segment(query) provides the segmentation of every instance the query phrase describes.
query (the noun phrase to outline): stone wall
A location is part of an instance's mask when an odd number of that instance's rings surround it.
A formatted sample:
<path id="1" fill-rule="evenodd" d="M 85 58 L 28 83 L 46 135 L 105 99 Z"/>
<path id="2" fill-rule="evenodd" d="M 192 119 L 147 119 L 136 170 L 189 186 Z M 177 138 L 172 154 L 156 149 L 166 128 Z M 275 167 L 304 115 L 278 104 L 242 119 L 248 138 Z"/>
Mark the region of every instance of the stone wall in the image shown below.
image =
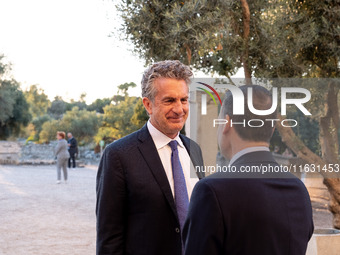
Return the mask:
<path id="1" fill-rule="evenodd" d="M 21 147 L 19 143 L 15 142 L 0 141 L 0 164 L 19 164 L 20 160 Z"/>
<path id="2" fill-rule="evenodd" d="M 54 164 L 55 162 L 54 149 L 57 143 L 56 142 L 52 142 L 48 144 L 37 144 L 31 143 L 24 145 L 22 145 L 21 152 L 20 163 L 23 164 Z"/>
<path id="3" fill-rule="evenodd" d="M 58 142 L 54 141 L 48 144 L 39 144 L 29 143 L 27 144 L 16 142 L 0 141 L 0 164 L 55 164 L 54 150 Z M 100 159 L 100 154 L 94 152 L 94 150 L 89 147 L 79 147 L 79 154 L 76 161 L 78 167 L 87 164 L 98 164 Z"/>

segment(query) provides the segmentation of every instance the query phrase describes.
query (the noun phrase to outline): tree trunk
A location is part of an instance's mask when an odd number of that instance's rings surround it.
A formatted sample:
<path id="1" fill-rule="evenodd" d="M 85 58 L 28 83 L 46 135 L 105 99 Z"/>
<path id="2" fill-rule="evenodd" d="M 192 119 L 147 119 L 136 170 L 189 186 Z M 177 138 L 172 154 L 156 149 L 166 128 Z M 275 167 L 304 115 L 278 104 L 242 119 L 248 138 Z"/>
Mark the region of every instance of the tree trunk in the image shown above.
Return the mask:
<path id="1" fill-rule="evenodd" d="M 307 148 L 301 140 L 296 135 L 290 127 L 284 127 L 280 125 L 276 126 L 281 135 L 283 142 L 299 157 L 308 163 L 323 167 L 329 164 L 339 164 L 338 155 L 338 137 L 337 133 L 339 126 L 339 111 L 337 98 L 339 90 L 334 84 L 329 84 L 327 94 L 326 106 L 326 115 L 320 118 L 320 140 L 322 151 L 322 158 L 317 155 Z M 320 173 L 324 178 L 324 182 L 330 194 L 330 203 L 329 208 L 333 215 L 333 227 L 340 229 L 340 182 L 339 173 L 334 173 L 321 171 Z M 278 116 L 281 121 L 283 116 Z"/>
<path id="2" fill-rule="evenodd" d="M 320 118 L 320 141 L 322 153 L 322 156 L 326 163 L 331 164 L 339 164 L 338 156 L 339 154 L 338 131 L 339 127 L 339 117 L 338 98 L 339 88 L 331 81 L 328 85 L 328 91 L 326 95 L 326 101 L 325 106 L 326 112 L 325 116 Z M 329 191 L 330 195 L 330 203 L 329 208 L 333 215 L 333 223 L 334 227 L 340 229 L 340 178 L 339 174 L 334 176 L 328 176 L 324 179 L 324 183 L 327 187 Z"/>
<path id="3" fill-rule="evenodd" d="M 192 52 L 190 48 L 187 44 L 184 44 L 184 46 L 186 50 L 187 57 L 188 65 L 191 65 Z"/>
<path id="4" fill-rule="evenodd" d="M 277 123 L 276 127 L 280 134 L 282 138 L 282 140 L 297 156 L 306 162 L 311 164 L 320 165 L 325 165 L 326 162 L 320 157 L 311 151 L 301 140 L 294 132 L 290 127 L 283 127 L 282 125 L 278 124 Z M 284 118 L 280 115 L 279 114 L 278 119 L 280 119 L 280 123 Z M 323 174 L 323 172 L 320 173 Z"/>
<path id="5" fill-rule="evenodd" d="M 250 85 L 252 84 L 251 77 L 251 70 L 249 64 L 249 45 L 250 25 L 250 13 L 249 6 L 247 0 L 241 0 L 243 19 L 243 35 L 244 47 L 242 57 L 241 55 L 241 60 L 243 65 L 245 77 L 245 83 L 246 85 Z"/>

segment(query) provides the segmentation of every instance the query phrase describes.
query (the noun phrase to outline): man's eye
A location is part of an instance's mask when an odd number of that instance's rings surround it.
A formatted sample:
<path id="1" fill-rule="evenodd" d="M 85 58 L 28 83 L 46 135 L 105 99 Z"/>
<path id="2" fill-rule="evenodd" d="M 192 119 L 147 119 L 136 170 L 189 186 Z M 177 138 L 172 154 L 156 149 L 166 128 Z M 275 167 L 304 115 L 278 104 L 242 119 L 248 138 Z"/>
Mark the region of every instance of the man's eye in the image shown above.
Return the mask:
<path id="1" fill-rule="evenodd" d="M 188 102 L 188 99 L 181 99 L 181 102 L 185 103 Z"/>

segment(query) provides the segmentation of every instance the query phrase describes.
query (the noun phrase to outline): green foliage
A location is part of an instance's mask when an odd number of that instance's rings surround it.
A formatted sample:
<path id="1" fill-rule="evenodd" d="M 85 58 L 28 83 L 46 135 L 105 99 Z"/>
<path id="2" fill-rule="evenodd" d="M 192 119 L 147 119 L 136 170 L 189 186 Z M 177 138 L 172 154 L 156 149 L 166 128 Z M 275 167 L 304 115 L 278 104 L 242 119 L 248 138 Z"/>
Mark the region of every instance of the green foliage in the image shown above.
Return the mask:
<path id="1" fill-rule="evenodd" d="M 128 89 L 131 88 L 135 88 L 136 86 L 137 85 L 133 82 L 129 82 L 131 83 L 125 83 L 118 86 L 118 94 L 123 94 L 125 97 L 128 96 Z"/>
<path id="2" fill-rule="evenodd" d="M 138 102 L 138 98 L 134 97 L 130 97 L 126 96 L 125 100 L 115 105 L 111 104 L 104 107 L 103 122 L 103 127 L 110 129 L 110 133 L 113 139 L 118 139 L 131 133 L 137 130 L 139 128 L 135 124 L 131 123 L 131 119 L 134 113 L 134 108 L 137 102 Z"/>
<path id="3" fill-rule="evenodd" d="M 49 106 L 47 113 L 48 111 L 49 116 L 54 119 L 62 119 L 64 113 L 66 112 L 67 108 L 67 102 L 66 102 L 60 97 L 55 97 L 54 101 L 52 101 L 50 108 Z"/>
<path id="4" fill-rule="evenodd" d="M 15 104 L 15 99 L 12 95 L 13 91 L 11 83 L 7 81 L 1 81 L 0 88 L 0 110 L 1 108 L 0 115 L 0 123 L 1 125 L 5 124 L 8 119 L 13 116 L 13 111 Z"/>
<path id="5" fill-rule="evenodd" d="M 258 76 L 275 77 L 317 77 L 330 78 L 339 77 L 339 65 L 340 49 L 339 45 L 340 31 L 339 25 L 340 21 L 340 10 L 339 1 L 335 0 L 320 1 L 316 0 L 306 1 L 301 0 L 297 1 L 285 1 L 281 0 L 272 5 L 274 15 L 268 16 L 265 20 L 268 24 L 265 31 L 268 35 L 268 50 L 266 56 L 267 63 L 258 74 Z"/>
<path id="6" fill-rule="evenodd" d="M 267 38 L 262 20 L 263 14 L 268 13 L 271 5 L 268 0 L 248 1 L 249 7 L 251 13 L 249 41 L 244 38 L 243 15 L 241 1 L 225 1 L 221 0 L 207 1 L 176 1 L 156 0 L 152 1 L 144 0 L 136 0 L 134 1 L 125 1 L 119 6 L 124 23 L 123 30 L 127 37 L 134 45 L 134 51 L 142 57 L 147 63 L 167 59 L 178 59 L 183 62 L 206 72 L 215 71 L 222 75 L 232 75 L 242 66 L 244 51 L 248 51 L 249 56 L 247 60 L 252 67 L 259 67 L 263 65 L 263 60 L 268 49 Z"/>
<path id="7" fill-rule="evenodd" d="M 5 75 L 10 67 L 6 64 L 4 62 L 4 55 L 0 55 L 0 110 L 1 108 L 0 115 L 0 126 L 4 124 L 12 115 L 13 110 L 15 102 L 15 98 L 13 97 L 12 96 L 12 88 L 11 84 L 12 82 L 5 79 Z"/>
<path id="8" fill-rule="evenodd" d="M 250 13 L 250 25 L 249 42 L 244 39 L 244 19 L 241 1 L 224 1 L 220 0 L 206 1 L 197 1 L 135 0 L 122 2 L 119 6 L 124 23 L 122 31 L 133 44 L 135 52 L 148 63 L 165 59 L 177 59 L 201 70 L 208 72 L 216 72 L 221 75 L 232 75 L 245 64 L 249 67 L 253 76 L 257 78 L 292 78 L 311 77 L 334 78 L 339 77 L 340 44 L 340 6 L 338 0 L 319 1 L 315 0 L 307 1 L 303 0 L 291 1 L 284 0 L 272 1 L 265 0 L 255 1 L 247 1 Z M 311 132 L 316 138 L 319 131 L 315 121 L 325 114 L 325 89 L 329 82 L 322 82 L 317 86 L 306 81 L 301 87 L 307 87 L 311 92 L 313 97 L 308 106 L 313 112 L 313 119 L 310 124 Z M 298 132 L 314 152 L 319 152 L 319 142 L 308 143 L 303 137 L 303 132 Z M 243 60 L 245 51 L 247 51 L 247 64 Z"/>
<path id="9" fill-rule="evenodd" d="M 51 103 L 44 91 L 36 85 L 31 85 L 29 89 L 28 90 L 24 92 L 25 96 L 26 99 L 29 105 L 29 111 L 33 118 L 41 117 L 43 115 L 47 113 L 47 109 L 48 109 Z"/>
<path id="10" fill-rule="evenodd" d="M 46 143 L 50 141 L 56 140 L 56 135 L 57 131 L 62 131 L 66 132 L 66 130 L 62 128 L 61 129 L 60 121 L 56 120 L 52 120 L 45 122 L 42 126 L 42 130 L 39 135 L 39 140 L 44 143 Z"/>
<path id="11" fill-rule="evenodd" d="M 99 130 L 98 134 L 94 138 L 97 143 L 101 140 L 103 140 L 108 143 L 127 135 L 139 129 L 140 125 L 138 122 L 140 117 L 137 115 L 143 112 L 140 110 L 135 114 L 135 110 L 138 104 L 141 99 L 136 97 L 129 97 L 127 92 L 129 88 L 136 87 L 136 84 L 131 82 L 132 83 L 125 83 L 118 86 L 118 93 L 113 98 L 113 104 L 106 105 L 103 109 L 104 110 L 103 119 L 103 123 Z M 133 118 L 137 121 L 132 121 Z"/>
<path id="12" fill-rule="evenodd" d="M 121 103 L 119 102 L 126 100 L 124 99 L 128 96 L 128 92 L 127 92 L 129 88 L 133 88 L 136 87 L 136 84 L 132 82 L 128 83 L 125 83 L 118 86 L 118 90 L 117 94 L 113 96 L 113 100 L 114 104 L 116 104 Z"/>
<path id="13" fill-rule="evenodd" d="M 131 123 L 135 125 L 138 128 L 140 128 L 148 121 L 149 117 L 146 111 L 141 98 L 137 100 L 137 102 L 134 109 L 134 113 L 131 119 Z"/>
<path id="14" fill-rule="evenodd" d="M 46 122 L 51 120 L 51 117 L 49 115 L 45 114 L 45 115 L 40 116 L 33 119 L 31 123 L 32 123 L 33 127 L 32 133 L 31 131 L 31 136 L 35 137 L 34 138 L 34 141 L 39 141 L 39 135 L 42 130 L 43 124 Z"/>
<path id="15" fill-rule="evenodd" d="M 78 107 L 74 107 L 71 111 L 67 111 L 63 116 L 62 120 L 52 120 L 45 122 L 42 126 L 42 130 L 39 136 L 41 142 L 48 142 L 55 139 L 57 131 L 71 132 L 75 138 L 76 137 L 80 144 L 84 144 L 88 143 L 92 141 L 93 137 L 97 132 L 101 124 L 101 117 L 95 112 L 90 112 L 86 110 L 81 110 L 80 111 Z"/>
<path id="16" fill-rule="evenodd" d="M 101 124 L 101 116 L 96 113 L 95 111 L 90 112 L 86 110 L 79 110 L 78 107 L 74 107 L 71 111 L 67 111 L 64 116 L 60 123 L 62 127 L 73 134 L 73 136 L 83 143 L 87 143 L 91 142 L 93 137 L 97 132 Z"/>
<path id="17" fill-rule="evenodd" d="M 24 94 L 19 87 L 19 83 L 12 78 L 8 79 L 5 78 L 5 74 L 9 71 L 9 66 L 3 63 L 4 56 L 0 54 L 0 119 L 0 139 L 5 139 L 11 135 L 18 135 L 22 127 L 28 124 L 31 118 L 29 111 L 29 106 L 25 98 Z"/>
<path id="18" fill-rule="evenodd" d="M 112 98 L 105 98 L 103 99 L 97 99 L 91 104 L 87 106 L 87 110 L 90 111 L 96 111 L 98 113 L 104 113 L 104 112 L 103 108 L 107 105 L 108 105 L 112 102 Z"/>
<path id="19" fill-rule="evenodd" d="M 77 101 L 76 101 L 73 99 L 72 98 L 70 103 L 66 103 L 66 109 L 67 111 L 71 110 L 75 107 L 78 107 L 79 109 L 80 110 L 87 109 L 87 105 L 85 101 L 86 95 L 86 93 L 82 93 L 80 96 L 79 100 Z"/>
<path id="20" fill-rule="evenodd" d="M 90 105 L 87 105 L 85 101 L 86 94 L 82 93 L 78 101 L 72 100 L 69 102 L 64 101 L 62 97 L 56 96 L 51 103 L 46 94 L 37 85 L 33 85 L 23 93 L 19 88 L 19 84 L 14 79 L 6 79 L 10 66 L 3 63 L 3 55 L 0 56 L 0 139 L 4 139 L 11 135 L 18 135 L 22 127 L 28 125 L 26 129 L 26 142 L 32 141 L 46 143 L 56 139 L 56 131 L 71 132 L 77 139 L 80 145 L 89 143 L 94 140 L 97 142 L 103 140 L 107 143 L 124 136 L 138 129 L 143 123 L 143 118 L 148 119 L 140 99 L 135 97 L 129 97 L 128 92 L 129 88 L 133 88 L 137 85 L 132 82 L 119 85 L 117 94 L 111 98 L 98 99 Z M 133 115 L 135 120 L 131 121 Z"/>

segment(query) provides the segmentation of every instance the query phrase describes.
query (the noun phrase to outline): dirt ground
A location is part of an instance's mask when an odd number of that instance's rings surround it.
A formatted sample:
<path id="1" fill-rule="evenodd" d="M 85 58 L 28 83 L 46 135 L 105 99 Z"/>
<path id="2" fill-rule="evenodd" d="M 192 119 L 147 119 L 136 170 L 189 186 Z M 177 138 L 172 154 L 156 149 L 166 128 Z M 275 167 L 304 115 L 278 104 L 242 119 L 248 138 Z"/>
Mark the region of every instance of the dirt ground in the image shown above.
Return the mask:
<path id="1" fill-rule="evenodd" d="M 23 254 L 28 255 L 51 254 L 55 255 L 68 254 L 95 254 L 95 187 L 96 167 L 79 168 L 74 170 L 69 170 L 69 179 L 68 183 L 56 184 L 56 166 L 6 166 L 0 165 L 0 254 L 10 254 L 16 255 Z"/>
<path id="2" fill-rule="evenodd" d="M 95 254 L 95 183 L 97 166 L 89 166 L 69 171 L 69 183 L 56 184 L 56 166 L 8 166 L 0 165 L 0 254 L 16 255 L 20 254 L 31 255 L 69 255 L 90 255 Z M 325 200 L 313 200 L 315 227 L 331 227 L 332 216 L 327 210 Z"/>

